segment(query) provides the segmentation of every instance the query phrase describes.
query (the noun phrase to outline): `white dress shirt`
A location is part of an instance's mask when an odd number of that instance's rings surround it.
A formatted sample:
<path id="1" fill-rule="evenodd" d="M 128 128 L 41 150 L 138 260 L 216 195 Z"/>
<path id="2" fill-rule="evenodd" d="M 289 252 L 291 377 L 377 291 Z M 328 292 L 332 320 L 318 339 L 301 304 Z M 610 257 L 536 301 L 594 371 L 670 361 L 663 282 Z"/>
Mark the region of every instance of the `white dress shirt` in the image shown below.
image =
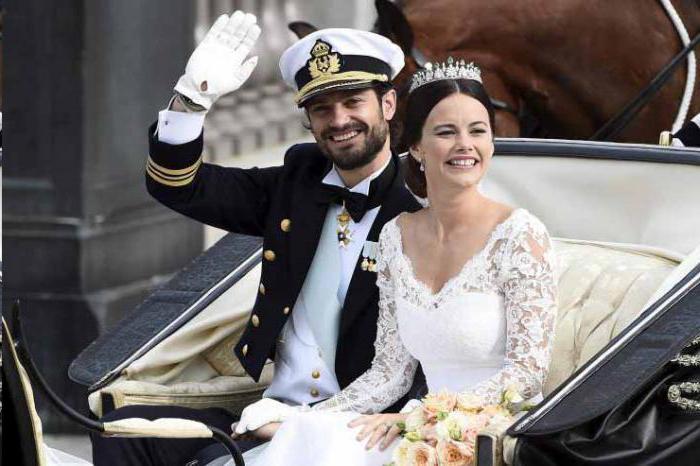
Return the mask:
<path id="1" fill-rule="evenodd" d="M 157 133 L 159 141 L 169 144 L 175 145 L 188 143 L 196 139 L 201 134 L 205 118 L 205 112 L 188 113 L 168 110 L 167 108 L 159 112 L 158 117 Z"/>
<path id="2" fill-rule="evenodd" d="M 305 283 L 290 318 L 282 329 L 281 336 L 282 344 L 278 344 L 276 358 L 277 364 L 271 385 L 262 396 L 271 397 L 292 405 L 309 404 L 321 401 L 337 393 L 340 389 L 334 369 L 334 355 L 323 354 L 322 347 L 315 339 L 313 325 L 306 317 L 309 313 L 305 306 L 304 293 Z M 338 313 L 342 310 L 348 288 L 368 234 L 380 208 L 379 206 L 366 212 L 361 221 L 356 223 L 351 219 L 348 225 L 352 240 L 346 247 L 336 246 L 340 259 L 340 277 L 337 288 L 337 307 L 329 304 L 329 309 L 336 309 Z M 336 218 L 342 211 L 342 206 L 334 204 L 329 206 L 319 242 L 330 241 L 337 243 L 335 228 Z M 349 190 L 368 195 L 371 181 L 379 176 L 390 162 L 388 159 L 384 166 Z M 345 186 L 335 167 L 323 178 L 322 183 L 341 187 Z M 326 316 L 330 319 L 336 317 L 340 322 L 340 316 Z M 318 274 L 308 274 L 307 279 Z"/>

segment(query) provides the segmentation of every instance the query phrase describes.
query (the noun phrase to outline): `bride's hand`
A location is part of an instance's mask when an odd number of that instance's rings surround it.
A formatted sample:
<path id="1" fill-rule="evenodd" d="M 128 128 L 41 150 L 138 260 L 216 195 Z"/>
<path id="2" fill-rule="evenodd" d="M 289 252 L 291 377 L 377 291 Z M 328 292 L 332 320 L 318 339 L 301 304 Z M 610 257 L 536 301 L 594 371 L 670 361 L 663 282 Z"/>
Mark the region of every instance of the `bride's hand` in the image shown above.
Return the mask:
<path id="1" fill-rule="evenodd" d="M 401 432 L 401 428 L 396 424 L 405 421 L 408 414 L 392 413 L 386 414 L 377 414 L 360 416 L 349 423 L 348 427 L 353 428 L 363 426 L 356 438 L 360 442 L 369 436 L 366 446 L 367 451 L 373 448 L 377 443 L 381 441 L 380 450 L 384 450 L 398 437 Z"/>

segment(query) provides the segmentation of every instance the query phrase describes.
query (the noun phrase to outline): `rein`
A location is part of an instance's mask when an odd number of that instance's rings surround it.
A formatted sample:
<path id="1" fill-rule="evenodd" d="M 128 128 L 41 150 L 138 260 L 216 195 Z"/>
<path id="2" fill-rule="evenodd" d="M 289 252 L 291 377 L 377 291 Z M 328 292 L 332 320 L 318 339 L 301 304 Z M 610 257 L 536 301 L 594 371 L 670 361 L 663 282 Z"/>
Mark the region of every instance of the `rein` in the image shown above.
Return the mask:
<path id="1" fill-rule="evenodd" d="M 666 65 L 640 94 L 632 101 L 625 106 L 620 112 L 601 127 L 590 139 L 593 141 L 610 140 L 617 136 L 632 120 L 639 112 L 653 97 L 670 78 L 673 72 L 682 63 L 684 58 L 691 53 L 700 42 L 700 34 L 697 34 L 689 44 Z"/>

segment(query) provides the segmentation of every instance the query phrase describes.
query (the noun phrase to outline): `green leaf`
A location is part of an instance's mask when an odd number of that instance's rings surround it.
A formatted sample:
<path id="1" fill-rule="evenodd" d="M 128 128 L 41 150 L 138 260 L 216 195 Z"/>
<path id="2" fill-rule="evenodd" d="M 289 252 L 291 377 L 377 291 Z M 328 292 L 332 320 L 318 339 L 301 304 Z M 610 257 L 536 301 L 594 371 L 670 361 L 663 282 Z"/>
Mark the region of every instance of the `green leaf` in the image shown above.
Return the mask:
<path id="1" fill-rule="evenodd" d="M 422 440 L 422 436 L 418 432 L 412 431 L 413 432 L 409 432 L 404 435 L 404 438 L 412 442 Z"/>

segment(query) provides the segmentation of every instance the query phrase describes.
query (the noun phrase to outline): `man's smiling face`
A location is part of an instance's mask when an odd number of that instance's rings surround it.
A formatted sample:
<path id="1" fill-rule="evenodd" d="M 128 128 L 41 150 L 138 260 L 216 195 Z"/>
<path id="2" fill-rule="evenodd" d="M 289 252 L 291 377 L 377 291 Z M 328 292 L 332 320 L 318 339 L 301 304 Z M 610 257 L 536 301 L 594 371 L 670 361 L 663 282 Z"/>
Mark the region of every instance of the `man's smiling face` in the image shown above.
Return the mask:
<path id="1" fill-rule="evenodd" d="M 345 90 L 325 93 L 311 99 L 305 106 L 313 134 L 320 148 L 339 169 L 352 170 L 366 165 L 372 162 L 385 144 L 389 133 L 389 120 L 393 117 L 395 106 L 395 93 L 392 89 L 380 97 L 376 90 L 371 89 Z"/>

